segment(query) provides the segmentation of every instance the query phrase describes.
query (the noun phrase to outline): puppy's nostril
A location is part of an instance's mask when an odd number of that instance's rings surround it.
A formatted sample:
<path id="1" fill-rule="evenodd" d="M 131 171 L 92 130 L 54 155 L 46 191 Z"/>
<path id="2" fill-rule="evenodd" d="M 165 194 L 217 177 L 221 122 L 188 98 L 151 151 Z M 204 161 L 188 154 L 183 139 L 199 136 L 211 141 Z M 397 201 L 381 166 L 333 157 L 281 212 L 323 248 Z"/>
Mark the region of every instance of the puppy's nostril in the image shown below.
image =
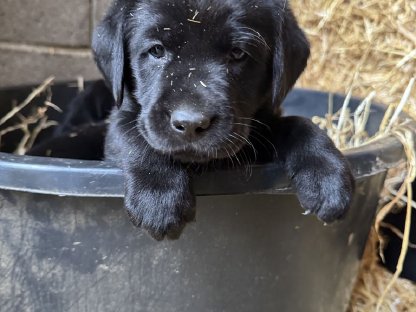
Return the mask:
<path id="1" fill-rule="evenodd" d="M 204 114 L 190 110 L 184 109 L 180 109 L 173 112 L 171 116 L 171 125 L 174 131 L 179 134 L 189 139 L 194 139 L 201 134 L 207 131 L 211 126 L 211 118 L 204 115 Z"/>
<path id="2" fill-rule="evenodd" d="M 174 128 L 180 132 L 184 132 L 186 130 L 185 126 L 180 123 L 174 122 L 173 124 Z"/>
<path id="3" fill-rule="evenodd" d="M 201 119 L 199 124 L 197 128 L 196 127 L 196 132 L 199 133 L 204 132 L 204 131 L 209 129 L 211 125 L 211 119 L 207 117 L 205 117 Z"/>

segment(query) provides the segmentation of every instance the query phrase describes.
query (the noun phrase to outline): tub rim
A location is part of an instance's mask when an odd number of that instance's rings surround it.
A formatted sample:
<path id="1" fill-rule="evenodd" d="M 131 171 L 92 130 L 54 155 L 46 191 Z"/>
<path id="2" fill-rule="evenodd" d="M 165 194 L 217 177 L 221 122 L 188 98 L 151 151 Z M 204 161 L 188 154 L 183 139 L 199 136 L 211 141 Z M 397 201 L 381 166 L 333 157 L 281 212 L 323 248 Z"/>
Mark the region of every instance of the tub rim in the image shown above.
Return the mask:
<path id="1" fill-rule="evenodd" d="M 90 161 L 54 158 L 27 156 L 18 156 L 0 152 L 0 189 L 63 196 L 90 197 L 124 197 L 124 185 L 122 171 L 111 162 L 105 161 Z M 290 183 L 280 166 L 274 162 L 262 165 L 251 165 L 252 175 L 250 179 L 246 178 L 245 168 L 239 168 L 205 173 L 200 176 L 196 176 L 194 180 L 195 193 L 199 196 L 216 195 L 247 194 L 260 194 L 293 193 Z M 386 171 L 404 161 L 405 157 L 404 149 L 399 140 L 392 136 L 382 139 L 362 147 L 348 150 L 344 153 L 350 163 L 354 175 L 357 180 Z"/>

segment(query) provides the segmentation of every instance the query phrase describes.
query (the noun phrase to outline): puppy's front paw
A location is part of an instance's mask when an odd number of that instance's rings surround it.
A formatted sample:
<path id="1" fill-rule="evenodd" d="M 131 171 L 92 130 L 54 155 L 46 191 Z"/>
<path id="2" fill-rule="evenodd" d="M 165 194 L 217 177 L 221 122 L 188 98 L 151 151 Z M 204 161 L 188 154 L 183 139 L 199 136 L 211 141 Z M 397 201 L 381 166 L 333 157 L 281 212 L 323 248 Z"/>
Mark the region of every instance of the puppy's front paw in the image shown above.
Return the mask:
<path id="1" fill-rule="evenodd" d="M 293 178 L 297 190 L 299 202 L 305 210 L 307 214 L 316 214 L 319 219 L 327 223 L 333 222 L 344 217 L 350 206 L 354 190 L 354 180 L 350 169 L 345 160 L 339 162 L 338 166 L 333 167 L 324 165 L 320 166 L 308 165 L 301 169 Z"/>
<path id="2" fill-rule="evenodd" d="M 167 237 L 170 239 L 178 239 L 187 222 L 195 221 L 195 199 L 190 191 L 180 192 L 177 190 L 166 190 L 165 192 L 152 190 L 139 190 L 141 191 L 134 190 L 131 192 L 127 191 L 125 201 L 125 205 L 129 216 L 134 225 L 144 229 L 155 239 L 160 241 Z"/>

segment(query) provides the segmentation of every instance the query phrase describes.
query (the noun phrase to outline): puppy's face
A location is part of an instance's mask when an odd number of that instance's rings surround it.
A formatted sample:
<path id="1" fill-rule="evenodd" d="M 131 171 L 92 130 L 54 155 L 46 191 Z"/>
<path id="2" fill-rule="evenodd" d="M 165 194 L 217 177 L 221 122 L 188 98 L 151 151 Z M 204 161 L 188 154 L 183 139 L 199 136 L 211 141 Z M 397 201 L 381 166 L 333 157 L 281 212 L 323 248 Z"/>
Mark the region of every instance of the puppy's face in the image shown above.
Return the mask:
<path id="1" fill-rule="evenodd" d="M 223 158 L 235 154 L 246 143 L 252 127 L 251 122 L 256 112 L 265 107 L 271 109 L 284 95 L 294 82 L 284 76 L 285 57 L 284 53 L 285 27 L 291 27 L 303 41 L 302 59 L 296 60 L 301 68 L 295 79 L 303 69 L 309 52 L 306 41 L 290 13 L 280 1 L 198 0 L 184 1 L 145 0 L 116 2 L 95 37 L 94 46 L 97 62 L 112 87 L 116 98 L 121 105 L 124 85 L 131 86 L 128 94 L 138 107 L 137 125 L 142 135 L 154 149 L 183 161 L 204 161 L 214 158 Z M 109 49 L 112 59 L 110 65 L 103 52 Z M 114 41 L 102 44 L 109 32 Z M 284 25 L 285 14 L 290 14 L 290 22 Z"/>

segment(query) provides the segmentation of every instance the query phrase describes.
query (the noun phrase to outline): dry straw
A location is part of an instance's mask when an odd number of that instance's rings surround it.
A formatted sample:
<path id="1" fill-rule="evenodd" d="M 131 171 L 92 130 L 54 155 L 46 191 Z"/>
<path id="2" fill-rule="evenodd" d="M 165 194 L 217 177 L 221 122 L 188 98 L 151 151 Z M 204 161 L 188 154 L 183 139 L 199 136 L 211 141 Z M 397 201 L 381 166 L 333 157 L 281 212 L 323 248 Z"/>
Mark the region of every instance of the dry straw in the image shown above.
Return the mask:
<path id="1" fill-rule="evenodd" d="M 396 135 L 404 145 L 409 159 L 406 182 L 410 181 L 412 176 L 414 156 L 409 144 L 412 133 L 399 127 L 392 115 L 401 111 L 397 108 L 402 101 L 403 109 L 416 119 L 416 88 L 410 89 L 409 82 L 416 74 L 416 1 L 404 0 L 318 0 L 312 1 L 292 0 L 291 3 L 302 27 L 306 32 L 312 44 L 312 55 L 307 69 L 300 82 L 300 86 L 332 92 L 347 93 L 354 89 L 354 95 L 384 103 L 389 104 L 385 119 L 380 127 L 382 131 L 377 135 L 392 133 L 393 128 Z M 416 311 L 416 287 L 411 283 L 401 280 L 393 285 L 391 275 L 377 264 L 377 255 L 374 235 L 365 257 L 357 286 L 354 292 L 350 310 L 354 312 L 383 311 Z M 362 128 L 367 117 L 368 104 L 363 104 L 352 118 L 348 109 L 342 114 L 328 114 L 335 119 L 348 117 L 339 124 L 337 120 L 320 120 L 321 126 L 328 128 L 328 132 L 339 146 L 346 148 L 356 147 L 362 144 L 368 144 L 371 140 Z M 389 226 L 380 221 L 390 207 L 382 209 L 377 221 L 377 228 Z M 410 187 L 408 182 L 392 197 L 398 196 L 394 202 Z M 403 96 L 407 88 L 408 95 Z M 396 231 L 398 235 L 407 236 Z M 408 242 L 405 238 L 404 245 Z"/>
<path id="2" fill-rule="evenodd" d="M 41 85 L 36 88 L 28 95 L 24 101 L 12 107 L 8 113 L 0 118 L 0 151 L 1 149 L 1 142 L 3 137 L 10 133 L 18 131 L 22 132 L 22 137 L 14 153 L 18 155 L 24 155 L 33 145 L 41 132 L 46 129 L 58 125 L 55 121 L 48 120 L 47 111 L 51 108 L 61 112 L 60 108 L 51 102 L 52 94 L 50 87 L 54 80 L 54 77 L 48 77 Z M 21 112 L 26 108 L 31 106 L 30 105 L 34 99 L 44 93 L 46 94 L 46 99 L 42 106 L 36 107 L 31 113 L 26 115 Z M 13 120 L 17 120 L 12 125 L 8 124 Z"/>
<path id="3" fill-rule="evenodd" d="M 312 1 L 292 0 L 291 3 L 302 27 L 307 34 L 311 42 L 312 52 L 308 67 L 300 82 L 301 86 L 332 92 L 347 93 L 352 81 L 355 80 L 354 95 L 364 97 L 376 90 L 378 101 L 384 103 L 398 103 L 401 98 L 410 79 L 416 75 L 416 1 L 412 0 L 316 0 Z M 411 112 L 416 118 L 416 91 L 414 89 L 407 108 L 412 108 Z M 359 74 L 353 77 L 358 68 Z"/>
<path id="4" fill-rule="evenodd" d="M 415 78 L 412 78 L 399 104 L 400 105 L 390 105 L 385 114 L 378 131 L 375 135 L 371 136 L 365 131 L 371 110 L 372 101 L 376 95 L 374 91 L 366 97 L 352 114 L 349 108 L 352 90 L 348 93 L 340 111 L 333 114 L 333 102 L 331 97 L 329 103 L 329 113 L 324 117 L 313 117 L 312 119 L 320 128 L 324 129 L 333 140 L 339 149 L 343 150 L 360 147 L 367 145 L 393 135 L 401 142 L 404 148 L 407 160 L 406 165 L 406 176 L 400 188 L 394 195 L 393 199 L 386 204 L 379 212 L 376 217 L 375 228 L 376 234 L 378 235 L 380 248 L 379 253 L 383 259 L 383 248 L 385 245 L 385 241 L 382 235 L 381 227 L 392 227 L 384 223 L 384 219 L 404 197 L 407 204 L 407 215 L 404 233 L 397 233 L 397 229 L 394 230 L 403 240 L 402 249 L 395 274 L 379 295 L 375 309 L 377 311 L 381 311 L 386 301 L 387 296 L 397 282 L 402 271 L 406 253 L 409 247 L 412 204 L 412 183 L 415 179 L 416 175 L 416 163 L 414 133 L 414 129 L 410 127 L 409 120 L 402 120 L 400 116 L 408 100 L 415 83 Z"/>
<path id="5" fill-rule="evenodd" d="M 358 279 L 356 288 L 352 296 L 351 305 L 349 309 L 350 312 L 374 312 L 380 300 L 380 294 L 386 289 L 386 285 L 391 282 L 392 274 L 387 271 L 378 264 L 377 249 L 378 238 L 377 234 L 373 231 L 366 249 L 361 267 L 361 273 Z M 402 280 L 394 284 L 387 294 L 385 298 L 384 302 L 379 311 L 384 312 L 398 311 L 399 312 L 413 312 L 416 305 L 416 293 L 414 284 L 409 281 Z"/>

